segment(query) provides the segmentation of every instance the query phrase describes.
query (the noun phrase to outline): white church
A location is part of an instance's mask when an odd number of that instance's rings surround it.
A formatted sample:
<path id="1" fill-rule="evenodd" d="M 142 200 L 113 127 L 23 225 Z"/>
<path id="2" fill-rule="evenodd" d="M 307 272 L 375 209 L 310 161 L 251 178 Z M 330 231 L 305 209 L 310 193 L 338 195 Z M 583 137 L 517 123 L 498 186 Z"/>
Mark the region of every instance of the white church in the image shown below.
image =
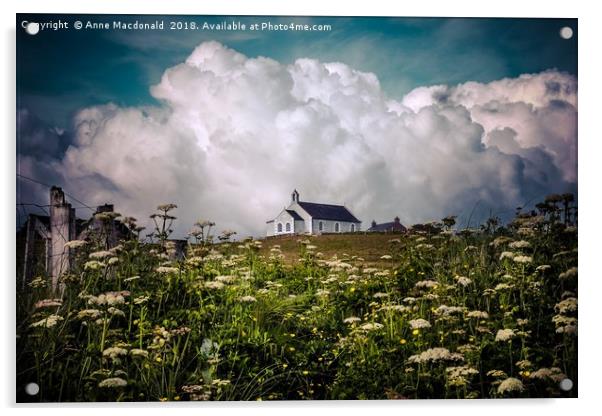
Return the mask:
<path id="1" fill-rule="evenodd" d="M 282 210 L 273 220 L 267 221 L 267 236 L 274 236 L 286 234 L 296 234 L 307 233 L 312 234 L 353 232 L 360 231 L 361 221 L 356 218 L 345 206 L 339 205 L 334 205 L 300 201 L 298 192 L 295 189 L 291 195 L 292 199 L 290 205 Z"/>

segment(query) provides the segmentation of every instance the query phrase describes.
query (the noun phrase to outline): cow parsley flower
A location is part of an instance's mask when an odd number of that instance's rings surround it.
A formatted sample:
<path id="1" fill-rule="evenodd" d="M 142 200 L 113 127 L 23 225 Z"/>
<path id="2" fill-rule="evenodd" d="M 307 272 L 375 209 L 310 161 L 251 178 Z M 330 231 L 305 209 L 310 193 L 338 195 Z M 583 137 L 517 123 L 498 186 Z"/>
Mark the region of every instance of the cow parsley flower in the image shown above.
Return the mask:
<path id="1" fill-rule="evenodd" d="M 171 267 L 161 266 L 154 270 L 158 273 L 163 274 L 175 274 L 179 273 L 179 269 L 176 267 Z"/>
<path id="2" fill-rule="evenodd" d="M 366 323 L 362 325 L 361 324 L 360 329 L 367 331 L 377 330 L 383 328 L 383 325 L 379 323 Z"/>
<path id="3" fill-rule="evenodd" d="M 518 241 L 516 241 L 509 244 L 509 247 L 513 249 L 522 249 L 529 248 L 532 246 L 531 245 L 528 241 L 522 240 Z"/>
<path id="4" fill-rule="evenodd" d="M 514 262 L 524 264 L 532 263 L 533 259 L 533 257 L 520 255 L 518 256 L 513 257 Z"/>
<path id="5" fill-rule="evenodd" d="M 128 385 L 127 381 L 123 379 L 118 377 L 113 377 L 115 378 L 108 378 L 102 381 L 98 384 L 99 387 L 104 388 L 124 387 Z"/>
<path id="6" fill-rule="evenodd" d="M 206 282 L 205 282 L 204 286 L 209 289 L 214 289 L 218 290 L 224 288 L 224 283 L 217 281 L 208 281 Z"/>
<path id="7" fill-rule="evenodd" d="M 556 304 L 554 307 L 555 310 L 561 314 L 565 314 L 571 312 L 575 312 L 577 309 L 577 298 L 573 297 L 569 297 Z"/>
<path id="8" fill-rule="evenodd" d="M 531 379 L 550 380 L 558 383 L 562 380 L 566 378 L 566 376 L 559 367 L 553 367 L 551 368 L 541 368 L 531 373 L 530 376 Z"/>
<path id="9" fill-rule="evenodd" d="M 432 348 L 422 352 L 422 353 L 410 356 L 407 363 L 422 363 L 444 361 L 463 361 L 464 359 L 463 355 L 458 353 L 451 353 L 448 349 L 440 347 L 435 347 L 437 348 Z"/>
<path id="10" fill-rule="evenodd" d="M 514 330 L 512 329 L 499 329 L 497 333 L 495 339 L 496 342 L 503 342 L 511 340 L 515 335 L 516 335 Z"/>
<path id="11" fill-rule="evenodd" d="M 463 276 L 457 276 L 456 279 L 457 283 L 461 286 L 465 287 L 472 283 L 472 281 L 470 278 Z"/>
<path id="12" fill-rule="evenodd" d="M 424 280 L 416 283 L 415 286 L 417 288 L 435 288 L 438 286 L 438 282 L 433 280 Z"/>
<path id="13" fill-rule="evenodd" d="M 418 329 L 429 328 L 432 326 L 431 325 L 427 320 L 420 318 L 417 319 L 409 321 L 409 324 L 412 329 Z"/>
<path id="14" fill-rule="evenodd" d="M 39 309 L 49 307 L 58 307 L 62 306 L 62 300 L 60 299 L 44 299 L 35 303 L 34 308 Z"/>
<path id="15" fill-rule="evenodd" d="M 94 252 L 89 254 L 89 258 L 92 259 L 102 259 L 104 258 L 113 256 L 113 253 L 110 251 L 103 250 L 101 251 Z"/>
<path id="16" fill-rule="evenodd" d="M 501 382 L 497 390 L 499 394 L 504 394 L 510 392 L 522 392 L 524 389 L 523 383 L 517 378 L 509 377 Z"/>
<path id="17" fill-rule="evenodd" d="M 470 318 L 483 319 L 488 319 L 489 317 L 488 313 L 484 311 L 483 311 L 473 310 L 475 311 L 471 311 L 466 315 Z"/>
<path id="18" fill-rule="evenodd" d="M 83 240 L 72 240 L 64 244 L 64 248 L 69 249 L 75 249 L 80 248 L 86 245 L 87 243 L 87 241 Z"/>
<path id="19" fill-rule="evenodd" d="M 576 278 L 577 276 L 577 267 L 572 267 L 559 275 L 559 279 L 563 280 L 567 280 Z"/>
<path id="20" fill-rule="evenodd" d="M 102 354 L 104 358 L 109 358 L 113 360 L 114 360 L 120 357 L 120 356 L 124 356 L 128 354 L 128 352 L 126 349 L 119 347 L 110 347 L 106 349 L 105 349 Z"/>
<path id="21" fill-rule="evenodd" d="M 81 320 L 90 319 L 98 319 L 102 312 L 96 309 L 86 309 L 84 310 L 80 310 L 77 315 L 77 318 Z"/>
<path id="22" fill-rule="evenodd" d="M 64 318 L 58 315 L 53 314 L 43 319 L 31 324 L 30 327 L 41 327 L 50 328 L 56 326 L 57 323 L 63 320 L 64 320 Z"/>

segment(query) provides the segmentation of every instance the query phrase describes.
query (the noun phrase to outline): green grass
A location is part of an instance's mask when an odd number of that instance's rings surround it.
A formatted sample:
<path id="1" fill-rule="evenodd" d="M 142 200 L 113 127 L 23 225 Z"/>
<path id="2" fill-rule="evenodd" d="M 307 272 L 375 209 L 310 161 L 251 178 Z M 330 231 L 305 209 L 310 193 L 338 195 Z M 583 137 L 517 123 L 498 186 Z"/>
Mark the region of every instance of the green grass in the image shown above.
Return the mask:
<path id="1" fill-rule="evenodd" d="M 284 261 L 287 265 L 291 265 L 298 261 L 300 257 L 299 242 L 308 239 L 314 244 L 319 247 L 319 252 L 323 254 L 324 258 L 331 258 L 336 255 L 340 257 L 345 255 L 362 257 L 369 265 L 387 265 L 381 258 L 382 255 L 391 251 L 391 245 L 390 241 L 394 239 L 398 239 L 403 235 L 396 233 L 377 233 L 357 232 L 359 233 L 337 234 L 325 234 L 317 236 L 296 235 L 272 237 L 261 240 L 263 244 L 259 254 L 265 255 L 269 255 L 269 251 L 275 246 L 279 246 L 284 257 Z"/>

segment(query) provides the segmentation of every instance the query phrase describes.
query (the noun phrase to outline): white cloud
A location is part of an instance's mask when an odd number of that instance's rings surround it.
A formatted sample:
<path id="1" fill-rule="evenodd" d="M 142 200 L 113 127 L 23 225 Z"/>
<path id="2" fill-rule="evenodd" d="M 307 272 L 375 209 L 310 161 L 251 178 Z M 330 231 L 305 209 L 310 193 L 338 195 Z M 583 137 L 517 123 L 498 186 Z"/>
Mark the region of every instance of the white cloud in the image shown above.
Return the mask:
<path id="1" fill-rule="evenodd" d="M 576 80 L 568 75 L 552 71 L 484 84 L 468 83 L 454 87 L 442 86 L 414 89 L 400 102 L 393 101 L 382 91 L 376 75 L 359 72 L 342 63 L 324 63 L 302 57 L 289 66 L 267 58 L 249 58 L 218 43 L 208 42 L 199 45 L 185 62 L 166 70 L 159 84 L 151 88 L 152 95 L 163 103 L 158 107 L 122 108 L 111 104 L 84 109 L 75 116 L 76 138 L 57 167 L 71 192 L 90 203 L 114 202 L 119 212 L 145 219 L 159 203 L 172 202 L 179 204 L 177 234 L 181 237 L 198 217 L 214 219 L 220 229 L 231 228 L 243 234 L 262 235 L 267 221 L 289 202 L 291 189 L 298 188 L 302 199 L 328 203 L 345 203 L 367 226 L 373 218 L 385 221 L 398 215 L 407 223 L 436 219 L 449 214 L 467 214 L 477 201 L 496 210 L 508 209 L 547 192 L 560 191 L 576 178 Z"/>
<path id="2" fill-rule="evenodd" d="M 518 145 L 524 148 L 535 147 L 542 147 L 553 156 L 555 162 L 561 169 L 566 180 L 572 182 L 576 181 L 577 145 L 577 81 L 575 77 L 565 73 L 550 70 L 535 74 L 525 74 L 513 79 L 504 79 L 486 84 L 469 82 L 456 86 L 442 85 L 416 88 L 404 97 L 403 104 L 415 111 L 428 105 L 460 105 L 469 109 L 472 119 L 484 127 L 487 134 L 483 143 L 491 144 L 491 133 L 508 127 L 516 133 L 514 139 Z"/>

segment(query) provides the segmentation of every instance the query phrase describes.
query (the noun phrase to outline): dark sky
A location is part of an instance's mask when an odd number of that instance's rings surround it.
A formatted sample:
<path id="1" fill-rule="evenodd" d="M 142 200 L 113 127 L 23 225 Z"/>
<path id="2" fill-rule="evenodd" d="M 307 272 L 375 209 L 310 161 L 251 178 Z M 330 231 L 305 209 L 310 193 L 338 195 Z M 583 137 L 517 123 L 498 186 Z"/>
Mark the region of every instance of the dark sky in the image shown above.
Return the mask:
<path id="1" fill-rule="evenodd" d="M 216 40 L 250 57 L 267 56 L 284 63 L 292 62 L 300 56 L 309 56 L 325 62 L 340 61 L 360 70 L 372 72 L 378 76 L 384 90 L 393 98 L 400 98 L 414 87 L 441 83 L 452 84 L 473 81 L 485 82 L 554 68 L 577 75 L 577 19 L 414 18 L 282 17 L 276 18 L 252 17 L 190 16 L 32 15 L 19 14 L 17 18 L 17 28 L 24 21 L 68 21 L 70 28 L 66 30 L 45 30 L 32 37 L 23 30 L 17 30 L 17 91 L 18 107 L 31 109 L 40 119 L 62 128 L 69 128 L 72 114 L 83 106 L 112 102 L 122 105 L 155 104 L 149 93 L 149 86 L 157 83 L 164 69 L 183 61 L 198 44 L 206 40 Z M 155 32 L 133 31 L 74 30 L 74 21 L 111 22 L 117 19 L 123 21 L 177 20 L 216 23 L 224 21 L 239 21 L 248 25 L 262 21 L 331 24 L 332 30 L 328 32 L 263 32 L 173 31 L 167 29 Z M 559 36 L 560 28 L 570 26 L 574 32 L 573 38 L 567 41 Z"/>

